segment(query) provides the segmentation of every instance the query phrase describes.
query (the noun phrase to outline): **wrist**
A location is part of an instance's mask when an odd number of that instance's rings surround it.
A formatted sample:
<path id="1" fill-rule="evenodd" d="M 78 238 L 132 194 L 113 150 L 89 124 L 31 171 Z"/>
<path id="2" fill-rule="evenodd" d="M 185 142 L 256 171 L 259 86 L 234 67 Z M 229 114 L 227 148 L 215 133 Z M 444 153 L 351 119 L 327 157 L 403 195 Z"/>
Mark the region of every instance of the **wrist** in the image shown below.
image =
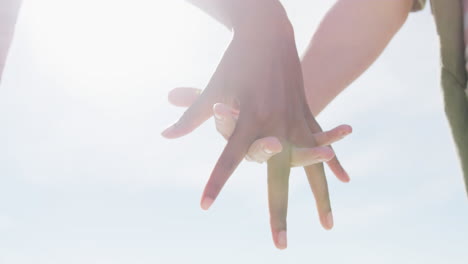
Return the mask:
<path id="1" fill-rule="evenodd" d="M 254 1 L 236 0 L 235 7 L 231 7 L 233 11 L 232 16 L 232 28 L 235 35 L 247 36 L 257 38 L 268 37 L 266 38 L 277 37 L 285 38 L 283 37 L 293 36 L 293 28 L 285 10 L 278 0 L 258 0 Z"/>
<path id="2" fill-rule="evenodd" d="M 254 24 L 247 24 L 238 26 L 233 28 L 234 38 L 242 38 L 246 39 L 257 40 L 262 39 L 268 41 L 274 41 L 292 39 L 294 38 L 294 31 L 292 26 L 288 19 L 283 21 L 275 20 L 271 21 L 264 21 L 260 22 L 258 21 Z"/>

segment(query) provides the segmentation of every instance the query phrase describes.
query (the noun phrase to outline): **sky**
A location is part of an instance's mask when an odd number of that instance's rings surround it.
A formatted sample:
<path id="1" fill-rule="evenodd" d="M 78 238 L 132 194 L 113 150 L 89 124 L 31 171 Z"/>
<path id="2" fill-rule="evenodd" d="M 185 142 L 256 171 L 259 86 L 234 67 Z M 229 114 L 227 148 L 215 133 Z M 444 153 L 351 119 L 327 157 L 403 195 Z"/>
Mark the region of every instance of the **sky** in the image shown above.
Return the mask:
<path id="1" fill-rule="evenodd" d="M 182 1 L 118 0 L 25 0 L 0 91 L 0 264 L 21 264 L 90 263 L 95 264 L 154 263 L 331 263 L 435 263 L 468 264 L 468 201 L 448 124 L 444 116 L 439 78 L 439 44 L 429 8 L 411 15 L 406 24 L 372 68 L 345 91 L 317 118 L 324 129 L 330 129 L 341 124 L 353 125 L 354 133 L 333 147 L 353 180 L 348 184 L 341 183 L 327 170 L 336 227 L 330 232 L 320 227 L 312 195 L 302 170 L 294 169 L 291 176 L 290 201 L 288 219 L 288 250 L 276 251 L 271 240 L 268 217 L 265 166 L 242 162 L 209 212 L 199 209 L 199 200 L 204 186 L 225 142 L 216 132 L 212 119 L 190 135 L 174 141 L 164 140 L 159 133 L 184 111 L 167 103 L 167 94 L 173 87 L 184 86 L 204 88 L 231 38 L 230 32 L 195 8 Z M 299 50 L 303 51 L 324 14 L 334 1 L 329 0 L 315 1 L 283 0 L 284 5 L 294 26 Z"/>

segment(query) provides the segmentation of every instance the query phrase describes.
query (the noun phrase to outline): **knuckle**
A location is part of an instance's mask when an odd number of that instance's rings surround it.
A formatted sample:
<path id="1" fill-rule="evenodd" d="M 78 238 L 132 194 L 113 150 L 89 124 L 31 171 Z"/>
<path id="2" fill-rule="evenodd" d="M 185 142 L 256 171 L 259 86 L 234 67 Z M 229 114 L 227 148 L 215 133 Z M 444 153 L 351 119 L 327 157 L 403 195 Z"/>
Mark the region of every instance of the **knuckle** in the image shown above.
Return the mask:
<path id="1" fill-rule="evenodd" d="M 277 110 L 273 107 L 272 107 L 267 103 L 261 100 L 256 102 L 252 102 L 248 108 L 248 113 L 255 123 L 259 125 L 264 125 L 272 122 L 276 115 L 274 112 Z"/>

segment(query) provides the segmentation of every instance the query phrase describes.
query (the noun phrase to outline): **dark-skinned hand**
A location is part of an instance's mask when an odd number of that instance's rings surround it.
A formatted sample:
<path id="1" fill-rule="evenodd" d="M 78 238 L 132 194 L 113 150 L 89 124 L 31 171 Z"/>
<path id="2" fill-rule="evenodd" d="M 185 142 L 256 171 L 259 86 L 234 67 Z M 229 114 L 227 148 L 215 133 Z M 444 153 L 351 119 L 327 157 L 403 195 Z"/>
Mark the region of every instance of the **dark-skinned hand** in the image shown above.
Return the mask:
<path id="1" fill-rule="evenodd" d="M 202 196 L 201 207 L 206 210 L 210 207 L 231 175 L 248 152 L 250 147 L 256 140 L 267 137 L 274 137 L 281 143 L 282 151 L 268 159 L 268 191 L 271 228 L 274 242 L 278 248 L 283 249 L 287 247 L 286 229 L 289 177 L 293 149 L 311 149 L 321 145 L 314 134 L 323 134 L 322 130 L 312 115 L 307 104 L 304 89 L 300 62 L 291 26 L 280 34 L 265 32 L 247 31 L 236 33 L 216 71 L 205 89 L 177 122 L 162 133 L 167 138 L 175 138 L 188 134 L 212 116 L 214 105 L 220 102 L 240 109 L 236 126 L 229 138 L 226 146 L 212 172 Z M 327 228 L 331 228 L 333 223 L 326 179 L 322 162 L 305 167 L 306 174 L 316 197 L 327 197 L 320 206 L 322 224 Z M 334 155 L 328 163 L 336 175 L 345 182 L 350 180 Z"/>

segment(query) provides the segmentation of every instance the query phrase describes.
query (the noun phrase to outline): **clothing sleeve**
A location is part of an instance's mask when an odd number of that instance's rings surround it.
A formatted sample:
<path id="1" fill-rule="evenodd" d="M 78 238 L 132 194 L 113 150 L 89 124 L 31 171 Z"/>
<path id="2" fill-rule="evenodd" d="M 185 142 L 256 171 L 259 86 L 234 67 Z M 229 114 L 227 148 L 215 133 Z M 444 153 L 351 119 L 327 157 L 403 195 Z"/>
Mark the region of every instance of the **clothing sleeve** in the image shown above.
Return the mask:
<path id="1" fill-rule="evenodd" d="M 424 7 L 426 3 L 426 0 L 414 0 L 413 6 L 412 8 L 412 12 L 416 12 L 422 10 Z"/>

